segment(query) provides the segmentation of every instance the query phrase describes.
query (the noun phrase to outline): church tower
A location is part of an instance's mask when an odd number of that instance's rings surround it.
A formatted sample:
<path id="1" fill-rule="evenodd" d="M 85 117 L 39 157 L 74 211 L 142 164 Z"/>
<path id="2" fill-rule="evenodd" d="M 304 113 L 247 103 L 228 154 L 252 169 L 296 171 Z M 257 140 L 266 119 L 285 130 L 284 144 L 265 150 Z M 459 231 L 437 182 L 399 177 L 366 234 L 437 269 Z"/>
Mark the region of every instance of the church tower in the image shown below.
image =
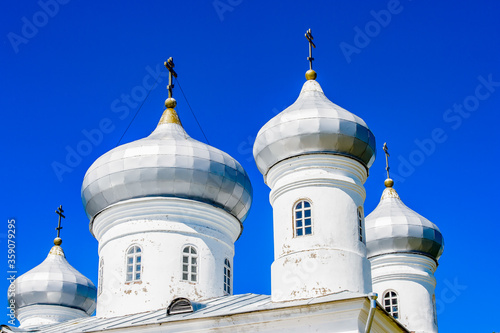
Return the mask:
<path id="1" fill-rule="evenodd" d="M 242 232 L 242 223 L 246 217 L 252 201 L 252 189 L 248 176 L 240 164 L 226 153 L 192 138 L 185 131 L 175 110 L 176 102 L 172 95 L 173 77 L 177 77 L 171 57 L 165 64 L 169 72 L 169 96 L 165 103 L 166 108 L 155 130 L 147 137 L 118 147 L 108 152 L 95 161 L 86 173 L 82 187 L 82 198 L 90 223 L 90 230 L 99 242 L 99 277 L 96 316 L 101 317 L 111 317 L 167 308 L 171 301 L 180 297 L 195 301 L 232 294 L 232 272 L 235 242 Z"/>
<path id="2" fill-rule="evenodd" d="M 438 261 L 444 249 L 444 239 L 438 227 L 433 223 L 409 208 L 403 203 L 393 186 L 394 182 L 389 176 L 389 170 L 387 144 L 384 144 L 387 166 L 387 178 L 384 183 L 386 187 L 378 205 L 366 218 L 367 250 L 372 269 L 373 291 L 379 294 L 379 301 L 388 313 L 413 332 L 420 333 L 438 332 L 437 318 L 434 292 L 436 285 L 434 274 L 438 265 Z"/>
<path id="3" fill-rule="evenodd" d="M 375 138 L 365 122 L 359 117 L 331 102 L 325 95 L 316 79 L 317 75 L 312 68 L 312 56 L 313 38 L 309 30 L 306 34 L 309 44 L 310 69 L 306 73 L 306 79 L 298 98 L 294 103 L 264 125 L 258 133 L 253 150 L 254 157 L 267 185 L 271 188 L 270 200 L 273 210 L 275 260 L 271 266 L 272 300 L 276 302 L 310 298 L 345 291 L 368 294 L 371 290 L 370 264 L 366 256 L 363 204 L 366 196 L 364 185 L 368 175 L 368 170 L 375 158 Z"/>

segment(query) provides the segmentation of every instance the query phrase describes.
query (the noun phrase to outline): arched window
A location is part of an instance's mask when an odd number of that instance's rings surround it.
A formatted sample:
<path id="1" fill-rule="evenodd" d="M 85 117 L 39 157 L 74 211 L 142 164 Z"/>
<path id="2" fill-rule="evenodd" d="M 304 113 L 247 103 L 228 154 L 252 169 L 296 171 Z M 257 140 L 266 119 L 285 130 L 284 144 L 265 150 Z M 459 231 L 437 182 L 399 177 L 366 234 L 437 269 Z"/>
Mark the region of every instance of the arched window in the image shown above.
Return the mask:
<path id="1" fill-rule="evenodd" d="M 359 239 L 362 243 L 364 241 L 363 234 L 363 217 L 362 208 L 360 207 L 359 206 L 357 211 L 358 215 L 358 227 Z"/>
<path id="2" fill-rule="evenodd" d="M 384 295 L 384 307 L 387 312 L 396 319 L 400 318 L 399 317 L 399 313 L 398 296 L 396 292 L 394 291 L 387 291 Z"/>
<path id="3" fill-rule="evenodd" d="M 434 322 L 437 327 L 438 324 L 437 319 L 437 315 L 436 302 L 435 294 L 432 295 L 433 307 Z"/>
<path id="4" fill-rule="evenodd" d="M 182 259 L 182 280 L 192 282 L 197 282 L 198 278 L 198 256 L 196 248 L 193 246 L 186 246 L 183 248 Z"/>
<path id="5" fill-rule="evenodd" d="M 133 245 L 127 250 L 126 259 L 126 282 L 141 281 L 142 261 L 142 251 L 141 247 L 137 245 Z"/>
<path id="6" fill-rule="evenodd" d="M 229 295 L 231 294 L 231 265 L 228 259 L 226 257 L 224 265 L 224 292 Z"/>
<path id="7" fill-rule="evenodd" d="M 103 274 L 104 264 L 104 260 L 102 257 L 99 264 L 98 287 L 98 294 L 99 296 L 102 292 L 103 286 Z"/>
<path id="8" fill-rule="evenodd" d="M 294 228 L 296 237 L 306 235 L 312 234 L 312 214 L 311 203 L 306 200 L 301 200 L 295 204 L 294 209 Z"/>

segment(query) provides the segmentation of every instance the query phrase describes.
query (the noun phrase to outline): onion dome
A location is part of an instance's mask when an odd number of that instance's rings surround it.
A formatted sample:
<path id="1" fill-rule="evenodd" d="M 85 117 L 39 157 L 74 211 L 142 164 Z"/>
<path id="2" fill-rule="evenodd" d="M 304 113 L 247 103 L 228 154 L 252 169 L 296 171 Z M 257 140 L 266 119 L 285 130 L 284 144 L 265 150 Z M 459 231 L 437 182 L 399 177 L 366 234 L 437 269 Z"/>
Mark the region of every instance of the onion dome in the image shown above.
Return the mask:
<path id="1" fill-rule="evenodd" d="M 61 247 L 62 239 L 58 237 L 54 240 L 54 244 L 45 260 L 40 264 L 26 273 L 18 277 L 15 281 L 14 303 L 17 311 L 29 306 L 44 305 L 49 305 L 70 308 L 80 310 L 89 315 L 93 313 L 96 307 L 96 288 L 92 282 L 69 264 Z"/>
<path id="2" fill-rule="evenodd" d="M 375 160 L 375 137 L 366 124 L 361 118 L 333 103 L 326 97 L 319 83 L 315 81 L 316 73 L 311 69 L 306 74 L 307 80 L 303 86 L 298 98 L 294 103 L 265 124 L 258 133 L 254 146 L 253 153 L 258 168 L 262 174 L 266 175 L 270 168 L 277 163 L 285 159 L 306 154 L 322 153 L 344 155 L 352 158 L 360 162 L 368 169 Z"/>
<path id="3" fill-rule="evenodd" d="M 365 220 L 366 230 L 366 238 L 367 254 L 368 258 L 374 257 L 379 255 L 395 253 L 415 253 L 425 255 L 430 257 L 436 261 L 440 258 L 444 248 L 444 239 L 438 227 L 430 221 L 409 208 L 402 202 L 397 192 L 392 188 L 393 184 L 392 179 L 388 178 L 385 182 L 386 189 L 383 192 L 380 202 L 373 212 L 367 216 Z"/>
<path id="4" fill-rule="evenodd" d="M 252 199 L 252 188 L 248 175 L 240 164 L 227 153 L 191 138 L 184 129 L 174 109 L 176 105 L 175 99 L 170 97 L 165 102 L 166 108 L 155 130 L 147 137 L 118 147 L 106 153 L 95 161 L 85 175 L 81 190 L 83 203 L 88 216 L 92 219 L 101 211 L 113 204 L 130 199 L 148 197 L 175 197 L 196 200 L 222 208 L 243 222 L 250 208 Z"/>

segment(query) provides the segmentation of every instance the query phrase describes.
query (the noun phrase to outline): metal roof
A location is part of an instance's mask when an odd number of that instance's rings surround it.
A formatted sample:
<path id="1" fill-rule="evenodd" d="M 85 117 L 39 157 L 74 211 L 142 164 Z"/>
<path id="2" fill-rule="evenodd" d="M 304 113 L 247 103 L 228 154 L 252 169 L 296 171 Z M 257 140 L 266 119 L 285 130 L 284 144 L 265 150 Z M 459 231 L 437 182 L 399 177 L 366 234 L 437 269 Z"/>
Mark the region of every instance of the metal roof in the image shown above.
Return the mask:
<path id="1" fill-rule="evenodd" d="M 81 193 L 87 215 L 92 219 L 101 211 L 114 204 L 130 199 L 156 196 L 161 197 L 175 197 L 195 200 L 214 205 L 225 210 L 242 222 L 246 219 L 252 200 L 252 188 L 249 177 L 241 165 L 233 158 L 223 151 L 191 138 L 179 123 L 160 123 L 148 137 L 119 146 L 99 157 L 88 170 L 84 178 Z"/>
<path id="2" fill-rule="evenodd" d="M 272 167 L 279 162 L 292 157 L 308 154 L 322 153 L 344 155 L 351 157 L 359 161 L 368 169 L 374 163 L 376 152 L 375 136 L 361 118 L 333 103 L 326 97 L 319 83 L 314 80 L 308 80 L 304 84 L 297 100 L 290 106 L 270 120 L 260 129 L 255 140 L 253 151 L 254 157 L 259 171 L 265 176 Z"/>
<path id="3" fill-rule="evenodd" d="M 430 257 L 437 262 L 444 250 L 444 239 L 439 229 L 435 224 L 406 206 L 401 200 L 394 188 L 388 186 L 384 191 L 380 201 L 378 205 L 373 212 L 368 215 L 365 220 L 366 228 L 366 238 L 367 256 L 369 259 L 379 255 L 394 253 L 416 253 L 425 255 Z"/>
<path id="4" fill-rule="evenodd" d="M 2 333 L 25 333 L 29 332 L 60 333 L 90 332 L 103 331 L 110 329 L 124 328 L 128 327 L 150 325 L 172 322 L 183 321 L 194 319 L 206 319 L 215 317 L 235 315 L 236 314 L 284 308 L 310 304 L 314 304 L 358 298 L 363 298 L 368 296 L 364 294 L 345 292 L 341 292 L 336 294 L 311 299 L 281 303 L 272 303 L 270 295 L 246 294 L 226 296 L 209 300 L 202 302 L 193 302 L 194 312 L 167 316 L 165 309 L 117 317 L 107 318 L 90 317 L 77 319 L 57 324 L 43 326 L 39 328 L 27 329 L 21 329 L 4 325 L 0 328 Z"/>
<path id="5" fill-rule="evenodd" d="M 89 315 L 93 313 L 96 307 L 96 297 L 97 291 L 92 281 L 83 275 L 70 265 L 66 259 L 63 249 L 59 246 L 55 244 L 50 251 L 47 257 L 42 263 L 19 277 L 15 281 L 15 289 L 16 291 L 10 300 L 15 305 L 16 311 L 22 308 L 39 304 L 67 307 L 77 309 L 85 312 Z"/>

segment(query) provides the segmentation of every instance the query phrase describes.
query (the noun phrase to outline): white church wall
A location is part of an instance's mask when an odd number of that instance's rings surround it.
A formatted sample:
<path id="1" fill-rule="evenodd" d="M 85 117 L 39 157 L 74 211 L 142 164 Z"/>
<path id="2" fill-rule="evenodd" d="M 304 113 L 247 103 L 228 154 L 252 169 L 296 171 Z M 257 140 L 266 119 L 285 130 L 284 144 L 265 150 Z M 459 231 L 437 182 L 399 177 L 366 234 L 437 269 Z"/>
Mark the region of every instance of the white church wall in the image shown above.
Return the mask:
<path id="1" fill-rule="evenodd" d="M 371 258 L 373 283 L 373 291 L 379 294 L 379 301 L 384 307 L 383 298 L 385 293 L 390 290 L 396 291 L 398 295 L 399 321 L 410 330 L 417 333 L 430 332 L 437 333 L 438 329 L 435 317 L 435 308 L 433 298 L 436 282 L 434 275 L 437 266 L 434 260 L 424 255 L 407 253 L 409 254 L 389 254 Z"/>
<path id="2" fill-rule="evenodd" d="M 144 198 L 136 200 L 130 200 L 110 207 L 97 216 L 93 222 L 92 229 L 99 242 L 99 258 L 104 261 L 101 285 L 98 294 L 96 316 L 101 317 L 109 317 L 137 313 L 165 308 L 175 297 L 185 297 L 193 301 L 201 300 L 225 295 L 224 286 L 224 262 L 227 257 L 232 266 L 234 254 L 234 243 L 240 232 L 240 225 L 238 220 L 223 210 L 204 203 L 178 198 Z M 133 244 L 141 247 L 140 281 L 126 281 L 127 267 L 126 252 Z M 188 281 L 183 281 L 183 248 L 187 246 L 193 246 L 196 250 L 196 282 L 191 281 L 191 270 L 188 276 Z"/>
<path id="3" fill-rule="evenodd" d="M 272 167 L 267 176 L 267 183 L 271 188 L 270 201 L 273 207 L 275 259 L 272 265 L 272 301 L 283 301 L 316 297 L 345 290 L 364 293 L 371 291 L 370 264 L 366 257 L 366 246 L 359 236 L 358 208 L 362 208 L 366 194 L 363 185 L 367 177 L 366 170 L 360 163 L 348 157 L 326 154 L 310 154 L 284 160 Z M 312 207 L 312 231 L 310 235 L 297 236 L 295 232 L 294 219 L 294 205 L 301 199 L 309 200 Z"/>

